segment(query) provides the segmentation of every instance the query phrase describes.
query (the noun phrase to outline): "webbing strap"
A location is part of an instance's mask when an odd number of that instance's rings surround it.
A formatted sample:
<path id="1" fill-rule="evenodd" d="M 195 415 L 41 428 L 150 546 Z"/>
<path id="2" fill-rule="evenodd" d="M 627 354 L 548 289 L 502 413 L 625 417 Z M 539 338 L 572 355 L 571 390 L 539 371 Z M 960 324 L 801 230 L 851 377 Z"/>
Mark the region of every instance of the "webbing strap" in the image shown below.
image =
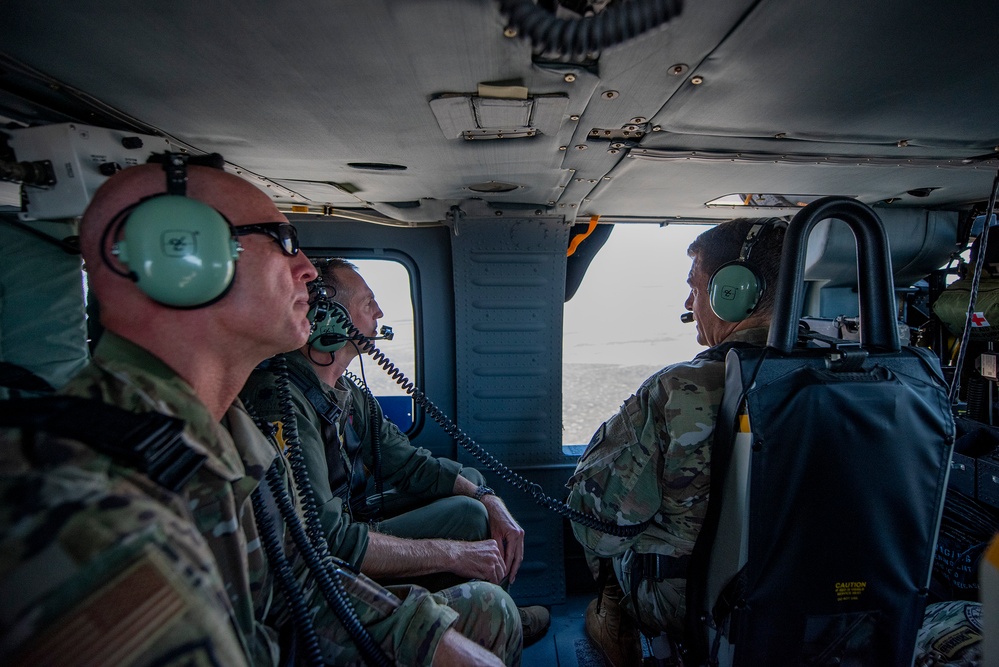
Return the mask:
<path id="1" fill-rule="evenodd" d="M 178 492 L 200 468 L 207 457 L 191 450 L 181 437 L 185 424 L 182 420 L 156 412 L 134 413 L 98 400 L 65 396 L 19 399 L 0 402 L 0 427 L 23 429 L 76 440 L 107 456 L 117 463 L 139 471 L 161 486 L 173 492 Z"/>

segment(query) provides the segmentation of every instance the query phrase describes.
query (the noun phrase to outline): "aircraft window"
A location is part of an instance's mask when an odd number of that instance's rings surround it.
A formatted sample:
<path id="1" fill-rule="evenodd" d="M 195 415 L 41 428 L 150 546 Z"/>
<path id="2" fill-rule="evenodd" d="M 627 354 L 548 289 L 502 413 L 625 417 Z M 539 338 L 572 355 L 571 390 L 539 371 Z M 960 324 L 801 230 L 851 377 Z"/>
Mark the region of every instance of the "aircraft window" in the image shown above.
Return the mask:
<path id="1" fill-rule="evenodd" d="M 690 359 L 703 349 L 696 342 L 694 325 L 680 322 L 689 290 L 686 282 L 690 264 L 686 249 L 692 240 L 707 228 L 702 225 L 676 225 L 618 224 L 590 265 L 580 287 L 564 309 L 563 364 L 563 448 L 566 454 L 578 456 L 599 425 L 611 416 L 645 379 L 666 365 Z"/>
<path id="2" fill-rule="evenodd" d="M 384 317 L 379 320 L 379 327 L 386 325 L 392 328 L 395 337 L 391 340 L 377 340 L 375 344 L 407 377 L 415 378 L 415 356 L 414 313 L 411 278 L 408 270 L 402 263 L 392 260 L 368 259 L 354 259 L 346 258 L 357 266 L 360 274 L 372 290 Z M 410 431 L 414 423 L 412 398 L 366 355 L 351 364 L 348 370 L 361 377 L 361 365 L 358 361 L 363 360 L 364 378 L 372 392 L 378 399 L 387 416 L 404 432 Z"/>

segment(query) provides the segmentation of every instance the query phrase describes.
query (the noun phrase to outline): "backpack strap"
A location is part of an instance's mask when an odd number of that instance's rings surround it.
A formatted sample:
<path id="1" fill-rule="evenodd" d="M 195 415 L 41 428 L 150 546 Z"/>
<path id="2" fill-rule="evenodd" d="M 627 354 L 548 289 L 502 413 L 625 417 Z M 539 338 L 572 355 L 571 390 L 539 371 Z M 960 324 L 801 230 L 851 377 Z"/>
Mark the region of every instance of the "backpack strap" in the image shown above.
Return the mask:
<path id="1" fill-rule="evenodd" d="M 287 372 L 289 380 L 302 392 L 306 399 L 315 410 L 320 418 L 328 425 L 335 425 L 340 417 L 342 410 L 338 405 L 328 399 L 314 382 L 312 382 L 290 364 L 287 364 Z M 257 368 L 272 373 L 279 373 L 278 368 L 273 359 L 264 360 Z"/>
<path id="2" fill-rule="evenodd" d="M 206 456 L 192 450 L 181 438 L 185 424 L 182 420 L 156 412 L 134 413 L 98 400 L 66 396 L 0 401 L 0 427 L 21 429 L 79 441 L 98 452 L 111 458 L 115 463 L 137 470 L 161 486 L 175 493 L 180 491 L 204 463 Z"/>

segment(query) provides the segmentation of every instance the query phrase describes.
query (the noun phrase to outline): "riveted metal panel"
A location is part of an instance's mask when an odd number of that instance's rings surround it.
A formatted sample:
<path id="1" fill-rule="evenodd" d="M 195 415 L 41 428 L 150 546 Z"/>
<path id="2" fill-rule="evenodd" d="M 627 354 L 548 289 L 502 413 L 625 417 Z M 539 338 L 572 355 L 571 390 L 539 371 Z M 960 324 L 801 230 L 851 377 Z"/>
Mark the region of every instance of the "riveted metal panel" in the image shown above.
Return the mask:
<path id="1" fill-rule="evenodd" d="M 457 415 L 459 426 L 491 454 L 556 497 L 564 495 L 564 476 L 552 474 L 549 466 L 565 462 L 561 449 L 561 396 L 562 324 L 568 227 L 560 218 L 461 218 L 454 224 L 452 241 L 455 296 Z M 565 598 L 561 539 L 561 517 L 541 508 L 526 495 L 503 485 L 502 497 L 528 533 L 524 569 L 513 592 L 521 600 L 549 602 Z M 500 478 L 465 452 L 459 452 L 459 461 L 478 467 L 492 481 Z"/>

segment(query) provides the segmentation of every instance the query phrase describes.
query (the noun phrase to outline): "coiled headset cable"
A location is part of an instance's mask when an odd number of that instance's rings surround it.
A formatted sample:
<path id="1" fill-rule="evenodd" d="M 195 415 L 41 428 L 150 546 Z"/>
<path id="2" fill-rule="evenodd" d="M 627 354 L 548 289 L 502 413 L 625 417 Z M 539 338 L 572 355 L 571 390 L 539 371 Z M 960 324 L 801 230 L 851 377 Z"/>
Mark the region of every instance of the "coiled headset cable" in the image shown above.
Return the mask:
<path id="1" fill-rule="evenodd" d="M 651 518 L 638 524 L 622 525 L 605 522 L 571 508 L 566 504 L 547 495 L 539 484 L 530 481 L 503 464 L 465 433 L 438 407 L 364 335 L 347 319 L 339 312 L 332 313 L 345 328 L 350 341 L 358 346 L 360 350 L 369 355 L 430 417 L 436 421 L 453 440 L 507 483 L 527 494 L 539 505 L 583 526 L 617 537 L 633 537 L 644 531 L 651 523 Z"/>
<path id="2" fill-rule="evenodd" d="M 354 642 L 366 664 L 375 667 L 389 667 L 394 664 L 363 626 L 340 578 L 345 575 L 343 566 L 332 557 L 320 523 L 314 495 L 301 448 L 290 388 L 287 363 L 284 357 L 273 358 L 277 381 L 277 388 L 282 414 L 282 426 L 286 448 L 285 453 L 295 484 L 299 491 L 305 522 L 304 526 L 294 507 L 278 468 L 274 466 L 268 469 L 265 479 L 295 544 L 316 580 L 318 586 L 329 607 Z"/>
<path id="3" fill-rule="evenodd" d="M 254 517 L 263 548 L 277 580 L 279 586 L 289 605 L 293 627 L 300 645 L 304 648 L 306 665 L 321 666 L 325 664 L 321 652 L 312 616 L 299 583 L 294 576 L 277 535 L 272 517 L 263 499 L 262 488 L 258 487 L 251 495 Z"/>

